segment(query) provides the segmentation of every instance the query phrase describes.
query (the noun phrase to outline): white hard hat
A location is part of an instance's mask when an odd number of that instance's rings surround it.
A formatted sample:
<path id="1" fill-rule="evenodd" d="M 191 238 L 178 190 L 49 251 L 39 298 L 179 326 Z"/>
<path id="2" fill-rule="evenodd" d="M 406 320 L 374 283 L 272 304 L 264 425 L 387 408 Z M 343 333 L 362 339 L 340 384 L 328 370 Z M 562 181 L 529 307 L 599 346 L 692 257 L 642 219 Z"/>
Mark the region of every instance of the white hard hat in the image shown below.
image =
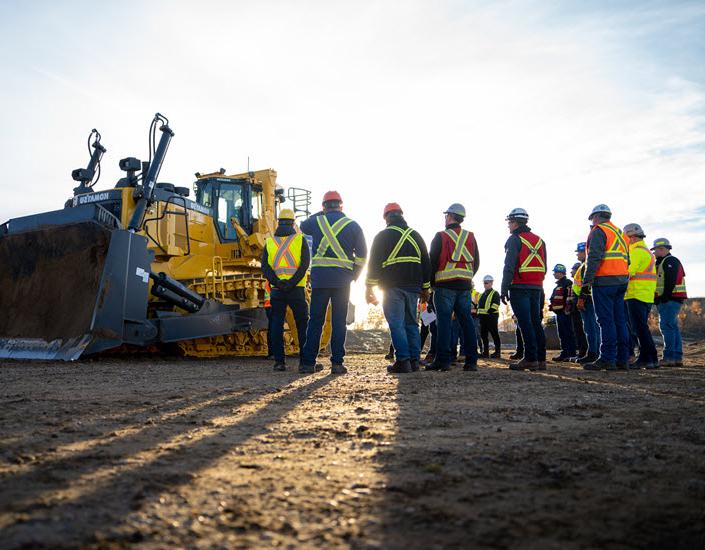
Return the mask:
<path id="1" fill-rule="evenodd" d="M 494 280 L 492 276 L 490 275 L 485 275 L 483 278 L 483 282 L 493 282 Z"/>
<path id="2" fill-rule="evenodd" d="M 633 236 L 643 238 L 645 237 L 645 233 L 639 224 L 631 223 L 624 226 L 623 231 L 627 236 Z"/>
<path id="3" fill-rule="evenodd" d="M 654 250 L 654 249 L 662 246 L 670 250 L 672 247 L 669 240 L 666 238 L 661 237 L 663 238 L 658 238 L 654 240 L 652 249 L 650 250 Z"/>
<path id="4" fill-rule="evenodd" d="M 521 208 L 513 208 L 506 218 L 507 221 L 520 220 L 524 221 L 528 221 L 529 217 L 528 213 L 525 209 Z"/>
<path id="5" fill-rule="evenodd" d="M 588 219 L 590 220 L 597 214 L 608 214 L 610 217 L 612 213 L 610 207 L 605 204 L 598 204 L 593 208 L 591 213 Z"/>
<path id="6" fill-rule="evenodd" d="M 444 214 L 452 213 L 463 217 L 463 219 L 466 215 L 466 211 L 465 208 L 462 204 L 458 203 L 452 203 L 444 212 Z"/>

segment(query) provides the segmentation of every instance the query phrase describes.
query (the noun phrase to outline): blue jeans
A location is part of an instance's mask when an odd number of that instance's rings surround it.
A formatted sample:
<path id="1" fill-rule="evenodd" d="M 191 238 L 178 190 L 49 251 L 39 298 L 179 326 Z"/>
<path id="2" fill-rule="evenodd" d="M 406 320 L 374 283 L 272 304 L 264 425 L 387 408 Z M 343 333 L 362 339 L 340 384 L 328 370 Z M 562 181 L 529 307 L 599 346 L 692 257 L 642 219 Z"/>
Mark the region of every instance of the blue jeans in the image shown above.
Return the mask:
<path id="1" fill-rule="evenodd" d="M 561 347 L 561 351 L 560 355 L 564 357 L 574 357 L 576 354 L 576 347 L 575 338 L 571 316 L 563 313 L 557 313 L 555 316 Z"/>
<path id="2" fill-rule="evenodd" d="M 539 287 L 535 289 L 510 289 L 510 303 L 524 342 L 524 357 L 526 361 L 546 361 L 546 351 L 545 336 L 541 322 L 542 318 L 542 291 Z"/>
<path id="3" fill-rule="evenodd" d="M 420 359 L 421 346 L 419 329 L 416 317 L 419 295 L 418 293 L 397 288 L 384 289 L 383 311 L 389 327 L 397 361 L 409 359 Z"/>
<path id="4" fill-rule="evenodd" d="M 636 333 L 636 337 L 638 341 L 639 348 L 638 363 L 656 363 L 658 360 L 656 348 L 648 325 L 648 319 L 652 304 L 643 302 L 636 299 L 628 299 L 626 302 L 631 323 L 632 330 Z"/>
<path id="5" fill-rule="evenodd" d="M 460 325 L 466 352 L 467 353 L 465 363 L 469 365 L 477 363 L 477 343 L 474 324 L 471 315 L 471 292 L 467 290 L 454 290 L 436 286 L 434 290 L 434 306 L 437 317 L 437 354 L 436 361 L 441 365 L 448 365 L 452 359 L 451 344 L 451 318 L 453 311 Z"/>
<path id="6" fill-rule="evenodd" d="M 626 283 L 621 285 L 597 286 L 592 287 L 593 300 L 598 323 L 600 327 L 601 337 L 600 357 L 603 361 L 611 363 L 615 362 L 628 363 L 629 359 L 629 347 L 630 339 L 625 311 L 624 296 L 627 287 Z"/>
<path id="7" fill-rule="evenodd" d="M 683 304 L 675 301 L 669 301 L 657 305 L 657 309 L 659 314 L 659 324 L 664 342 L 663 360 L 682 361 L 683 354 L 682 349 L 682 343 L 678 320 L 678 315 Z"/>
<path id="8" fill-rule="evenodd" d="M 271 304 L 270 333 L 271 337 L 270 352 L 274 357 L 275 361 L 281 363 L 285 362 L 285 354 L 283 337 L 284 333 L 283 328 L 285 321 L 287 306 L 291 308 L 296 326 L 289 329 L 296 329 L 299 343 L 300 350 L 304 347 L 309 316 L 308 305 L 306 300 L 304 287 L 296 287 L 286 292 L 273 288 L 271 292 Z"/>
<path id="9" fill-rule="evenodd" d="M 583 321 L 583 325 L 588 345 L 588 353 L 598 355 L 600 350 L 600 329 L 597 323 L 594 305 L 591 297 L 587 297 L 585 300 L 585 310 L 581 312 L 581 317 Z"/>
<path id="10" fill-rule="evenodd" d="M 331 303 L 331 321 L 332 325 L 331 344 L 331 360 L 333 364 L 342 364 L 345 355 L 346 321 L 350 289 L 349 285 L 338 288 L 313 288 L 311 295 L 311 316 L 306 335 L 306 341 L 300 362 L 305 365 L 314 365 L 318 355 L 322 330 L 325 321 L 328 304 Z"/>

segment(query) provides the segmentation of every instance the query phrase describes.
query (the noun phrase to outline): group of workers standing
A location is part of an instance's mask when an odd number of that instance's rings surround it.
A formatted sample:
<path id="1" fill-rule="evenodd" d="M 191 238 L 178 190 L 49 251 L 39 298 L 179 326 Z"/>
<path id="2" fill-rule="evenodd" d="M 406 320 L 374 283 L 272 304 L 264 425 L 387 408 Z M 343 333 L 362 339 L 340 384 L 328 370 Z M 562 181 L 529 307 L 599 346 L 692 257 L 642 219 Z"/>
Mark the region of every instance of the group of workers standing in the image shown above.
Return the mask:
<path id="1" fill-rule="evenodd" d="M 528 225 L 529 215 L 523 208 L 514 208 L 506 218 L 510 236 L 505 245 L 505 259 L 500 290 L 494 290 L 492 276 L 483 277 L 484 293 L 473 292 L 473 278 L 481 263 L 475 234 L 462 227 L 467 213 L 462 205 L 454 202 L 444 213 L 444 230 L 436 233 L 428 249 L 420 234 L 408 226 L 399 203 L 386 204 L 383 215 L 387 227 L 376 235 L 368 255 L 362 228 L 342 212 L 342 197 L 335 190 L 324 194 L 321 211 L 302 221 L 297 232 L 294 211 L 281 209 L 277 231 L 266 242 L 262 257 L 262 270 L 271 287 L 269 344 L 275 370 L 286 370 L 283 329 L 287 306 L 293 311 L 300 350 L 299 373 L 312 373 L 323 368 L 317 361 L 328 305 L 331 310 L 331 374 L 344 374 L 346 321 L 351 282 L 357 279 L 367 261 L 366 302 L 378 304 L 374 287 L 384 290 L 383 311 L 389 327 L 396 358 L 387 369 L 390 373 L 415 372 L 424 364 L 426 370 L 448 371 L 456 357 L 458 336 L 464 347 L 463 370 L 477 371 L 478 343 L 473 311 L 479 319 L 483 356 L 489 356 L 489 335 L 494 336 L 494 357 L 500 357 L 498 325 L 500 301 L 511 304 L 523 350 L 508 367 L 513 370 L 544 370 L 546 366 L 546 343 L 542 324 L 546 267 L 546 244 Z M 577 247 L 579 263 L 574 266 L 574 283 L 567 279 L 565 266 L 557 264 L 553 271 L 558 283 L 550 301 L 556 315 L 562 350 L 556 361 L 575 360 L 589 370 L 629 368 L 631 331 L 635 334 L 641 352 L 634 366 L 652 368 L 659 365 L 648 327 L 648 315 L 655 296 L 666 344 L 662 364 L 675 364 L 683 360 L 676 314 L 685 295 L 684 273 L 679 261 L 670 255 L 670 242 L 659 238 L 654 244 L 655 259 L 643 242 L 643 230 L 634 223 L 621 230 L 611 222 L 611 211 L 606 205 L 597 205 L 590 215 L 592 227 L 586 242 Z M 422 343 L 418 323 L 419 305 L 435 313 L 435 347 L 432 362 L 421 362 Z M 310 315 L 305 293 L 306 274 L 310 268 Z M 311 254 L 303 234 L 311 236 Z"/>

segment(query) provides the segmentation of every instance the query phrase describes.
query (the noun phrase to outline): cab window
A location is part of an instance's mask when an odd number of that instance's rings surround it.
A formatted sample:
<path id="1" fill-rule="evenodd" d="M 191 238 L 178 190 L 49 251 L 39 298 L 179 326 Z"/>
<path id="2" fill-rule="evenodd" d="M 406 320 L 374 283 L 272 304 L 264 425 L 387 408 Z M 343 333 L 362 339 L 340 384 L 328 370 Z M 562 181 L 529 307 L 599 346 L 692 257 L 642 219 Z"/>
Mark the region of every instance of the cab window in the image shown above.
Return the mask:
<path id="1" fill-rule="evenodd" d="M 238 236 L 230 221 L 234 218 L 240 226 L 247 231 L 245 220 L 243 188 L 240 184 L 230 184 L 222 183 L 218 186 L 217 193 L 217 201 L 216 205 L 217 219 L 216 219 L 219 232 L 223 240 L 237 240 Z"/>

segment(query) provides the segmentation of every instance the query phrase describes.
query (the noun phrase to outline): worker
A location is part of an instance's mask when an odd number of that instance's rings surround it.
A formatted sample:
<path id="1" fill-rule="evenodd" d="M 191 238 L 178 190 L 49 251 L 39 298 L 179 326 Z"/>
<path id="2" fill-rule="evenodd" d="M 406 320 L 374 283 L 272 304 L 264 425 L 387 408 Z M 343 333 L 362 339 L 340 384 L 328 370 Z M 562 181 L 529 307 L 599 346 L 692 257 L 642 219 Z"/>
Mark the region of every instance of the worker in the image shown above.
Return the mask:
<path id="1" fill-rule="evenodd" d="M 571 304 L 569 301 L 569 290 L 572 285 L 572 281 L 567 277 L 565 264 L 556 264 L 553 269 L 553 274 L 556 284 L 550 297 L 549 302 L 549 310 L 555 314 L 556 324 L 560 341 L 561 351 L 559 355 L 552 358 L 552 361 L 559 362 L 568 361 L 576 356 L 576 346 L 571 317 Z"/>
<path id="2" fill-rule="evenodd" d="M 581 313 L 576 307 L 577 297 L 574 291 L 575 283 L 575 278 L 581 266 L 581 262 L 575 262 L 571 268 L 571 276 L 573 279 L 573 283 L 569 289 L 569 303 L 571 304 L 570 315 L 576 342 L 576 356 L 570 359 L 575 363 L 579 358 L 587 354 L 588 350 L 588 346 L 582 320 Z"/>
<path id="3" fill-rule="evenodd" d="M 421 341 L 417 317 L 419 300 L 424 303 L 428 300 L 430 292 L 430 260 L 425 243 L 420 234 L 408 226 L 399 203 L 391 202 L 384 207 L 383 218 L 387 227 L 375 236 L 370 250 L 366 283 L 366 303 L 378 303 L 373 288 L 377 286 L 384 291 L 383 312 L 388 324 L 397 360 L 386 368 L 389 373 L 407 373 L 419 370 L 421 347 Z"/>
<path id="4" fill-rule="evenodd" d="M 475 330 L 471 315 L 471 300 L 472 280 L 480 262 L 478 246 L 474 234 L 460 227 L 466 216 L 464 205 L 455 202 L 444 212 L 446 229 L 435 234 L 430 247 L 431 271 L 431 282 L 434 292 L 434 306 L 437 317 L 437 354 L 433 363 L 425 368 L 429 370 L 448 371 L 451 367 L 451 334 L 452 314 L 454 313 L 460 325 L 466 354 L 463 369 L 467 371 L 477 371 L 477 343 Z"/>
<path id="5" fill-rule="evenodd" d="M 305 344 L 309 313 L 305 292 L 306 276 L 310 263 L 310 253 L 302 234 L 296 230 L 294 212 L 290 209 L 282 209 L 279 214 L 278 225 L 273 236 L 266 239 L 261 260 L 263 273 L 271 287 L 271 314 L 269 331 L 271 336 L 271 352 L 274 358 L 274 371 L 286 371 L 283 330 L 287 308 L 291 308 L 295 320 L 299 350 L 303 348 Z"/>
<path id="6" fill-rule="evenodd" d="M 645 234 L 640 225 L 635 223 L 629 223 L 623 229 L 623 233 L 629 238 L 629 280 L 625 298 L 628 315 L 639 346 L 639 353 L 635 361 L 629 365 L 629 369 L 638 369 L 642 368 L 653 369 L 658 367 L 658 358 L 655 346 L 648 324 L 649 313 L 653 305 L 657 283 L 656 264 L 656 259 L 644 242 Z"/>
<path id="7" fill-rule="evenodd" d="M 478 315 L 480 323 L 482 346 L 482 357 L 486 358 L 490 357 L 489 350 L 489 335 L 492 335 L 494 346 L 494 351 L 491 358 L 501 358 L 501 343 L 498 328 L 500 297 L 499 293 L 493 289 L 493 284 L 494 278 L 490 275 L 484 275 L 483 280 L 484 291 L 481 295 L 478 302 Z"/>
<path id="8" fill-rule="evenodd" d="M 482 354 L 484 349 L 482 344 L 481 335 L 480 320 L 478 314 L 479 308 L 478 304 L 482 293 L 477 290 L 473 284 L 473 288 L 471 292 L 471 317 L 472 317 L 475 330 L 478 347 L 478 354 Z"/>
<path id="9" fill-rule="evenodd" d="M 664 342 L 664 348 L 661 366 L 682 366 L 682 343 L 678 319 L 683 302 L 687 297 L 684 270 L 680 261 L 670 253 L 672 246 L 667 238 L 659 238 L 654 241 L 652 250 L 656 258 L 657 282 L 655 297 L 655 302 L 659 316 L 659 324 Z"/>
<path id="10" fill-rule="evenodd" d="M 587 340 L 587 354 L 577 358 L 575 362 L 579 364 L 591 363 L 598 359 L 600 346 L 600 330 L 597 323 L 591 291 L 589 287 L 583 289 L 582 282 L 586 267 L 586 242 L 580 242 L 576 248 L 576 256 L 581 265 L 576 272 L 573 283 L 573 292 L 576 297 L 576 308 L 580 313 Z"/>
<path id="11" fill-rule="evenodd" d="M 510 235 L 505 244 L 505 257 L 501 290 L 501 301 L 506 304 L 508 298 L 518 323 L 524 344 L 524 357 L 516 363 L 510 363 L 509 368 L 513 370 L 545 370 L 546 364 L 545 336 L 542 325 L 543 305 L 544 298 L 543 285 L 546 273 L 546 245 L 540 237 L 532 232 L 528 225 L 529 215 L 524 208 L 514 208 L 506 218 Z"/>
<path id="12" fill-rule="evenodd" d="M 621 229 L 611 222 L 612 212 L 606 204 L 600 204 L 594 207 L 588 218 L 592 223 L 586 246 L 586 266 L 582 281 L 582 289 L 591 288 L 593 301 L 601 336 L 599 358 L 593 362 L 582 364 L 585 370 L 628 370 L 629 354 L 629 335 L 624 298 L 629 278 L 629 251 Z M 585 301 L 582 295 L 577 305 L 582 311 L 585 307 Z"/>
<path id="13" fill-rule="evenodd" d="M 329 191 L 324 194 L 322 203 L 323 209 L 301 223 L 301 228 L 304 233 L 313 237 L 313 256 L 311 262 L 311 315 L 299 369 L 300 373 L 311 373 L 322 367 L 316 363 L 320 345 L 321 334 L 329 302 L 331 306 L 332 333 L 331 338 L 331 374 L 345 374 L 347 370 L 343 363 L 345 354 L 346 323 L 351 283 L 358 278 L 364 265 L 367 252 L 364 235 L 359 225 L 342 212 L 343 201 L 338 191 Z"/>

